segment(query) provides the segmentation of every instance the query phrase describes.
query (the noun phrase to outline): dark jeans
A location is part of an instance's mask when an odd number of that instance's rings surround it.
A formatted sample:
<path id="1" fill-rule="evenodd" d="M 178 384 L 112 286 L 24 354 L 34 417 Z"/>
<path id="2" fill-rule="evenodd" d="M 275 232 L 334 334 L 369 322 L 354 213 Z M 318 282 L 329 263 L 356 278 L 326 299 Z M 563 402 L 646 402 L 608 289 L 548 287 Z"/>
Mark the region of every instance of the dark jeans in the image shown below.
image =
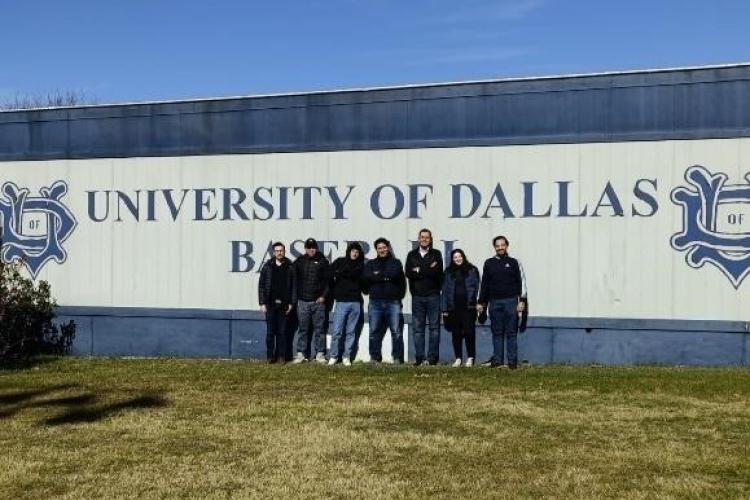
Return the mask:
<path id="1" fill-rule="evenodd" d="M 455 357 L 458 359 L 462 358 L 462 340 L 464 340 L 466 345 L 467 357 L 475 358 L 476 354 L 476 326 L 477 310 L 465 308 L 456 310 L 451 313 L 453 315 L 452 334 L 452 340 Z"/>
<path id="2" fill-rule="evenodd" d="M 325 353 L 325 344 L 326 340 L 324 330 L 326 314 L 325 304 L 312 301 L 303 301 L 299 300 L 297 304 L 297 311 L 299 323 L 299 332 L 297 344 L 297 351 L 307 357 L 317 353 Z M 314 353 L 309 352 L 311 347 L 310 342 L 315 350 Z"/>
<path id="3" fill-rule="evenodd" d="M 266 345 L 267 359 L 275 361 L 283 359 L 287 361 L 287 320 L 288 316 L 286 312 L 288 306 L 281 304 L 272 304 L 267 305 L 266 316 L 267 333 L 266 334 Z"/>
<path id="4" fill-rule="evenodd" d="M 493 362 L 496 364 L 504 364 L 504 351 L 507 347 L 507 357 L 509 366 L 516 366 L 518 357 L 517 340 L 517 309 L 518 299 L 515 297 L 507 299 L 499 299 L 491 300 L 489 304 L 489 316 L 491 323 L 491 328 L 493 344 Z"/>
<path id="5" fill-rule="evenodd" d="M 400 322 L 401 320 L 401 303 L 397 300 L 394 301 L 388 300 L 370 299 L 368 310 L 369 328 L 369 353 L 371 359 L 378 362 L 382 361 L 382 342 L 386 329 L 389 328 L 391 332 L 392 352 L 392 357 L 395 362 L 403 362 L 403 340 Z"/>
<path id="6" fill-rule="evenodd" d="M 429 326 L 429 332 L 428 349 L 426 358 L 432 364 L 436 364 L 439 359 L 440 329 L 440 323 L 441 307 L 439 294 L 425 297 L 417 296 L 412 296 L 412 325 L 415 350 L 415 359 L 418 364 L 425 359 L 425 330 L 426 322 Z"/>

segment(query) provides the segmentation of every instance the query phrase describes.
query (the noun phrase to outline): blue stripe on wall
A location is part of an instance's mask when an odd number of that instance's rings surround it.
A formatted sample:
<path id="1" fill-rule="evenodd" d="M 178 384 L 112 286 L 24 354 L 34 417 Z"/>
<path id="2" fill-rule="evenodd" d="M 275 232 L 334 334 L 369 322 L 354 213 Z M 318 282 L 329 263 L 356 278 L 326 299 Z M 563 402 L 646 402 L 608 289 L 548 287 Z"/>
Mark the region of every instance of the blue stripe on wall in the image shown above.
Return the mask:
<path id="1" fill-rule="evenodd" d="M 385 149 L 524 144 L 602 142 L 739 137 L 750 137 L 750 64 L 737 66 L 440 85 L 152 104 L 102 106 L 65 109 L 0 113 L 0 161 L 87 158 L 169 156 L 220 154 Z"/>
<path id="2" fill-rule="evenodd" d="M 545 318 L 531 318 L 528 331 L 519 337 L 520 357 L 534 364 L 565 363 L 704 365 L 750 366 L 750 323 L 727 321 L 660 320 L 600 318 Z M 59 308 L 59 321 L 74 320 L 78 327 L 73 351 L 80 355 L 113 356 L 161 356 L 239 358 L 263 358 L 265 354 L 265 326 L 262 313 L 253 311 L 219 310 L 79 307 Z M 488 358 L 491 353 L 491 336 L 487 326 L 478 329 L 477 352 L 479 360 Z M 443 331 L 441 337 L 441 360 L 453 360 L 449 333 Z"/>

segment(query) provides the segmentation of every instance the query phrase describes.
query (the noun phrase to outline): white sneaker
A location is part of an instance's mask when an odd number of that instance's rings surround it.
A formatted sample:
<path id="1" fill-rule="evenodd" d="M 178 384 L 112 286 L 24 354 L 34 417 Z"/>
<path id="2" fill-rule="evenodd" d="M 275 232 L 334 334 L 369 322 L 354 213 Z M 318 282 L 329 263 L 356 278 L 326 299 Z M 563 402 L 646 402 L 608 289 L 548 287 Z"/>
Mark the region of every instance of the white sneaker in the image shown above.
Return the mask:
<path id="1" fill-rule="evenodd" d="M 328 365 L 331 366 L 335 365 L 337 363 L 337 359 L 333 357 L 331 357 L 328 361 Z"/>
<path id="2" fill-rule="evenodd" d="M 472 367 L 474 363 L 474 358 L 470 357 L 466 360 L 464 367 Z"/>
<path id="3" fill-rule="evenodd" d="M 319 363 L 325 363 L 326 361 L 324 353 L 320 352 L 316 354 L 315 361 Z"/>
<path id="4" fill-rule="evenodd" d="M 452 365 L 452 367 L 461 367 L 462 363 L 462 359 L 461 358 L 457 358 Z"/>
<path id="5" fill-rule="evenodd" d="M 298 352 L 295 358 L 292 362 L 294 364 L 298 364 L 306 362 L 307 360 L 302 352 Z"/>
<path id="6" fill-rule="evenodd" d="M 349 366 L 353 365 L 352 364 L 349 358 L 344 358 L 343 361 L 343 365 L 348 367 Z"/>

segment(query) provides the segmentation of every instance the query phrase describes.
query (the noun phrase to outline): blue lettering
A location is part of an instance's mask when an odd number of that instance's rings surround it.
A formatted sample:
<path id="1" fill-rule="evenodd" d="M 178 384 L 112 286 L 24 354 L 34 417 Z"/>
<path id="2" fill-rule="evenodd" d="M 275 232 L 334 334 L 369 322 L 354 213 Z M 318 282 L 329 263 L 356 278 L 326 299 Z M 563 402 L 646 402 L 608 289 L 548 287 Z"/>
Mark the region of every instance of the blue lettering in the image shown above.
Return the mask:
<path id="1" fill-rule="evenodd" d="M 491 208 L 500 208 L 503 213 L 503 218 L 513 218 L 515 217 L 510 207 L 504 194 L 504 192 L 500 183 L 497 184 L 489 203 L 482 218 L 489 218 L 488 214 Z M 493 204 L 493 201 L 497 201 L 497 204 Z"/>
<path id="2" fill-rule="evenodd" d="M 568 187 L 571 183 L 571 181 L 557 181 L 559 197 L 558 204 L 558 217 L 582 217 L 587 215 L 587 205 L 584 205 L 583 209 L 576 215 L 569 213 L 569 198 Z"/>
<path id="3" fill-rule="evenodd" d="M 473 184 L 451 184 L 452 200 L 452 209 L 451 218 L 467 218 L 472 216 L 476 212 L 480 205 L 481 201 L 481 195 L 478 189 Z M 462 214 L 462 199 L 461 192 L 463 188 L 467 188 L 471 196 L 471 208 L 468 214 Z"/>
<path id="4" fill-rule="evenodd" d="M 88 209 L 88 215 L 91 220 L 97 222 L 101 222 L 107 219 L 109 215 L 110 197 L 110 191 L 108 190 L 106 191 L 102 191 L 105 195 L 105 206 L 106 210 L 104 214 L 101 218 L 97 218 L 96 213 L 96 195 L 97 191 L 87 191 Z"/>
<path id="5" fill-rule="evenodd" d="M 273 217 L 274 213 L 274 208 L 272 204 L 266 199 L 261 196 L 261 192 L 264 191 L 271 195 L 272 195 L 272 188 L 260 187 L 255 190 L 253 197 L 255 203 L 261 208 L 266 211 L 266 216 L 264 217 L 258 214 L 258 212 L 254 210 L 253 213 L 253 218 L 257 220 L 268 220 Z"/>
<path id="6" fill-rule="evenodd" d="M 633 192 L 637 199 L 642 201 L 650 207 L 650 211 L 646 213 L 639 212 L 636 208 L 635 204 L 632 205 L 632 216 L 648 217 L 653 216 L 658 210 L 658 204 L 655 196 L 641 189 L 641 184 L 644 183 L 650 184 L 653 188 L 654 194 L 657 189 L 657 179 L 639 179 L 635 184 Z"/>
<path id="7" fill-rule="evenodd" d="M 223 210 L 223 214 L 221 220 L 233 220 L 233 212 L 236 213 L 240 220 L 249 220 L 249 218 L 240 205 L 246 200 L 246 195 L 244 191 L 238 188 L 222 188 Z M 233 194 L 237 194 L 236 199 L 233 199 Z"/>
<path id="8" fill-rule="evenodd" d="M 433 194 L 433 186 L 428 184 L 409 184 L 409 214 L 408 218 L 413 219 L 420 219 L 419 212 L 419 206 L 420 204 L 426 208 L 427 206 L 427 194 L 425 193 L 421 198 L 420 188 L 425 188 L 429 189 L 429 194 Z"/>
<path id="9" fill-rule="evenodd" d="M 173 221 L 176 221 L 177 217 L 179 214 L 189 191 L 188 189 L 183 189 L 181 198 L 178 205 L 176 205 L 172 196 L 172 189 L 163 189 L 162 193 L 167 204 Z"/>
<path id="10" fill-rule="evenodd" d="M 242 272 L 242 273 L 251 271 L 255 267 L 255 262 L 252 257 L 253 247 L 253 243 L 250 241 L 231 241 L 232 263 L 231 272 L 234 273 Z"/>
<path id="11" fill-rule="evenodd" d="M 334 215 L 333 219 L 346 219 L 344 212 L 345 205 L 355 186 L 349 184 L 348 189 L 346 194 L 342 200 L 335 186 L 329 186 L 325 188 L 327 190 L 334 207 Z"/>
<path id="12" fill-rule="evenodd" d="M 315 190 L 320 194 L 322 190 L 318 187 L 305 186 L 303 187 L 293 187 L 293 193 L 296 194 L 298 190 L 302 190 L 303 200 L 303 214 L 302 219 L 312 219 L 312 191 Z"/>
<path id="13" fill-rule="evenodd" d="M 289 187 L 279 187 L 279 213 L 278 220 L 289 220 L 288 211 L 288 195 Z"/>
<path id="14" fill-rule="evenodd" d="M 524 217 L 549 217 L 551 213 L 552 209 L 551 204 L 545 213 L 541 214 L 534 214 L 533 203 L 533 186 L 538 182 L 534 181 L 532 182 L 523 182 L 524 194 Z"/>
<path id="15" fill-rule="evenodd" d="M 147 221 L 156 221 L 155 208 L 156 190 L 147 190 Z"/>
<path id="16" fill-rule="evenodd" d="M 393 219 L 401 214 L 404 208 L 404 195 L 399 188 L 394 185 L 386 184 L 376 188 L 372 194 L 370 200 L 371 209 L 374 215 L 381 219 Z M 390 189 L 393 193 L 394 199 L 394 206 L 393 213 L 388 216 L 384 215 L 380 208 L 382 191 L 386 188 Z"/>
<path id="17" fill-rule="evenodd" d="M 624 212 L 619 199 L 610 181 L 608 181 L 602 194 L 591 216 L 594 217 L 599 217 L 598 210 L 603 207 L 608 207 L 612 208 L 613 216 L 624 216 Z M 610 203 L 604 203 L 605 196 Z"/>
<path id="18" fill-rule="evenodd" d="M 122 221 L 121 214 L 121 207 L 123 203 L 127 209 L 135 219 L 137 221 L 139 220 L 140 190 L 135 190 L 135 202 L 127 195 L 123 191 L 116 191 L 117 197 L 117 217 L 114 221 L 120 222 Z"/>
<path id="19" fill-rule="evenodd" d="M 195 196 L 195 214 L 194 221 L 207 221 L 216 219 L 217 215 L 216 212 L 211 213 L 211 205 L 212 197 L 215 196 L 215 189 L 203 188 L 194 190 Z"/>

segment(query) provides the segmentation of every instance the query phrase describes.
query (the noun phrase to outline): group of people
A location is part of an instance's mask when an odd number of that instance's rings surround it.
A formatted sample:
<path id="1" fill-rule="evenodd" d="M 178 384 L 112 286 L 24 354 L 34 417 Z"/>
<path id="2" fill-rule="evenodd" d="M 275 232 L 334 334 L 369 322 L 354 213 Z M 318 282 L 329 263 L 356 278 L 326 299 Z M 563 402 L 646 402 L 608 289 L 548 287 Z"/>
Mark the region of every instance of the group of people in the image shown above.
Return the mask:
<path id="1" fill-rule="evenodd" d="M 493 357 L 487 362 L 491 366 L 505 365 L 514 370 L 518 364 L 517 333 L 518 316 L 526 307 L 526 283 L 524 271 L 519 261 L 508 254 L 509 240 L 504 236 L 496 236 L 492 242 L 496 254 L 485 261 L 481 275 L 461 249 L 452 250 L 449 265 L 445 269 L 441 252 L 433 247 L 432 232 L 423 228 L 418 235 L 418 246 L 407 254 L 404 265 L 393 254 L 390 242 L 382 236 L 373 242 L 377 257 L 366 261 L 361 244 L 353 242 L 348 245 L 344 256 L 331 262 L 320 252 L 316 239 L 310 238 L 305 241 L 305 253 L 292 262 L 287 258 L 285 245 L 280 242 L 273 243 L 273 256 L 261 268 L 258 290 L 260 309 L 265 313 L 267 327 L 266 344 L 268 361 L 302 363 L 312 359 L 320 363 L 352 365 L 357 328 L 363 321 L 363 295 L 368 295 L 369 355 L 373 362 L 382 362 L 382 341 L 386 332 L 390 330 L 393 364 L 404 363 L 404 348 L 402 332 L 402 304 L 408 285 L 412 304 L 412 331 L 416 365 L 438 364 L 441 324 L 451 331 L 455 358 L 453 366 L 474 366 L 476 356 L 476 323 L 479 314 L 489 316 L 493 343 Z M 326 360 L 326 328 L 332 305 L 331 352 Z M 295 322 L 298 330 L 295 357 L 293 341 Z M 463 355 L 464 343 L 466 348 L 465 361 Z"/>

